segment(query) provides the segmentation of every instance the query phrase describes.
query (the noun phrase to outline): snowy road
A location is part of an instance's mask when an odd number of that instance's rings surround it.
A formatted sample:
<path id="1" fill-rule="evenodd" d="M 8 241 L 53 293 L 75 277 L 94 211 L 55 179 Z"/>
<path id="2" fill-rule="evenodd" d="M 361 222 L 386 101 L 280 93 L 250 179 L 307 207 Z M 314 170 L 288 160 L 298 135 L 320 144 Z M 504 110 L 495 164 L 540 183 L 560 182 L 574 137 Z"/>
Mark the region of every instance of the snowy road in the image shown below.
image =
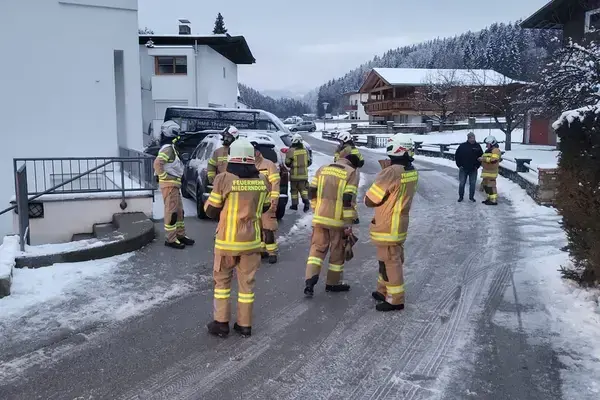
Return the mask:
<path id="1" fill-rule="evenodd" d="M 189 278 L 193 291 L 126 323 L 103 326 L 37 349 L 50 357 L 43 365 L 24 369 L 20 375 L 0 383 L 0 399 L 367 399 L 561 399 L 558 360 L 549 343 L 543 314 L 535 322 L 539 328 L 533 338 L 526 317 L 523 298 L 535 298 L 535 288 L 513 278 L 521 260 L 534 244 L 521 237 L 519 222 L 506 202 L 495 208 L 469 203 L 456 203 L 456 170 L 421 162 L 419 187 L 411 215 L 406 267 L 407 307 L 402 313 L 376 313 L 371 295 L 378 271 L 373 248 L 368 240 L 368 224 L 373 213 L 360 204 L 361 223 L 357 230 L 360 238 L 355 257 L 346 267 L 346 278 L 353 286 L 348 294 L 326 294 L 321 281 L 313 299 L 302 298 L 304 260 L 308 252 L 309 230 L 293 226 L 293 215 L 287 215 L 280 231 L 284 233 L 294 228 L 294 237 L 282 244 L 280 262 L 274 266 L 264 264 L 257 277 L 254 336 L 244 340 L 233 335 L 225 341 L 206 335 L 205 323 L 211 319 L 212 297 L 210 276 L 211 248 L 201 243 L 211 243 L 213 223 L 188 219 L 188 227 L 201 244 L 174 257 L 157 243 L 132 258 L 141 276 L 159 273 L 166 282 Z M 368 182 L 380 168 L 376 161 L 382 156 L 365 151 L 366 164 L 361 179 Z M 307 137 L 314 151 L 332 155 L 333 145 Z M 70 353 L 54 360 L 50 355 L 67 345 Z"/>

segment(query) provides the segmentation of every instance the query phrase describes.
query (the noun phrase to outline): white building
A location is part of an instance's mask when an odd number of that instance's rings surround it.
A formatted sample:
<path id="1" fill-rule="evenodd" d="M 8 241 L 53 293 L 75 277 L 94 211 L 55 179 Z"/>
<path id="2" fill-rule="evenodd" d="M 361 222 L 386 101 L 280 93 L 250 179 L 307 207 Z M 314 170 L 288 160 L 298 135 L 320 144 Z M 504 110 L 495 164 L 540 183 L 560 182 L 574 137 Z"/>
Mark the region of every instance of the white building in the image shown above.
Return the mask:
<path id="1" fill-rule="evenodd" d="M 180 20 L 179 35 L 140 35 L 139 39 L 144 133 L 149 134 L 150 129 L 157 130 L 163 120 L 166 108 L 170 106 L 219 107 L 238 108 L 238 64 L 253 64 L 255 60 L 243 36 L 217 35 L 200 36 L 191 34 L 191 29 L 187 20 Z"/>
<path id="2" fill-rule="evenodd" d="M 13 157 L 111 157 L 119 155 L 119 146 L 137 149 L 142 148 L 142 109 L 139 89 L 140 75 L 137 0 L 11 0 L 0 2 L 0 73 L 2 77 L 0 103 L 0 119 L 2 123 L 3 155 L 0 159 L 0 209 L 6 208 L 14 190 Z M 8 213 L 0 217 L 0 235 L 11 231 L 12 215 Z"/>
<path id="3" fill-rule="evenodd" d="M 365 111 L 363 103 L 368 100 L 368 94 L 355 92 L 348 92 L 343 95 L 344 103 L 343 102 L 344 110 L 349 116 L 349 119 L 358 120 L 368 120 L 369 118 Z"/>

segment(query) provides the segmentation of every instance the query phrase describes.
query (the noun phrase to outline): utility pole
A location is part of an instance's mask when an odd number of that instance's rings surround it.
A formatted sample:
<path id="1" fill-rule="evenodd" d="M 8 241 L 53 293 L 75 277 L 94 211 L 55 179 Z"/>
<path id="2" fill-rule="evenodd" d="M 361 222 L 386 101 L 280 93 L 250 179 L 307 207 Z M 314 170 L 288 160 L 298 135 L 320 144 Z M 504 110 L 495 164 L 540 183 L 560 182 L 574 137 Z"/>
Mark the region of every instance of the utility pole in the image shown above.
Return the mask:
<path id="1" fill-rule="evenodd" d="M 328 102 L 324 102 L 322 103 L 324 110 L 324 128 L 323 130 L 325 131 L 326 124 L 326 120 L 327 108 L 329 104 Z"/>

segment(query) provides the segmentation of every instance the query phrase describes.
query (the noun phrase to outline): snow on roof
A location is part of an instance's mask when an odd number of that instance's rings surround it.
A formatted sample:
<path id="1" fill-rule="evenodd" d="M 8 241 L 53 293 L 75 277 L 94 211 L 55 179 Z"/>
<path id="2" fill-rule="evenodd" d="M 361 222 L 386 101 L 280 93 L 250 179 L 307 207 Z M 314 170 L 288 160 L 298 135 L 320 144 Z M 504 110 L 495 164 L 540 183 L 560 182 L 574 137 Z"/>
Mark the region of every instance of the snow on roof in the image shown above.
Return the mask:
<path id="1" fill-rule="evenodd" d="M 431 82 L 455 81 L 460 83 L 461 86 L 491 86 L 504 85 L 510 83 L 520 83 L 493 70 L 473 69 L 428 69 L 406 68 L 374 68 L 373 70 L 387 82 L 393 86 L 419 86 Z"/>

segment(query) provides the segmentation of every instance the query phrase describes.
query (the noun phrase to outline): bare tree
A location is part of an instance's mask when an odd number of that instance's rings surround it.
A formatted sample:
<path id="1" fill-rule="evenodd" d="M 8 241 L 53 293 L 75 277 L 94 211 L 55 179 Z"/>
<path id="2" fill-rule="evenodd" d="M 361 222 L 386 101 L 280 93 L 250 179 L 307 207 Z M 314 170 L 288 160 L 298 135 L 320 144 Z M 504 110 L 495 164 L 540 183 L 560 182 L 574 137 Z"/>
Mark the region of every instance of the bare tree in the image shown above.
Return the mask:
<path id="1" fill-rule="evenodd" d="M 442 131 L 444 126 L 450 115 L 455 114 L 459 114 L 463 112 L 465 103 L 458 90 L 463 84 L 460 75 L 457 70 L 443 70 L 433 70 L 423 81 L 424 85 L 417 90 L 416 96 L 417 108 L 422 115 L 426 115 L 439 123 L 439 130 Z"/>
<path id="2" fill-rule="evenodd" d="M 493 117 L 500 128 L 505 134 L 505 151 L 511 151 L 512 132 L 518 127 L 523 125 L 527 111 L 530 107 L 524 96 L 525 91 L 525 87 L 524 83 L 513 80 L 505 76 L 499 74 L 495 75 L 480 70 L 478 71 L 471 71 L 471 87 L 473 88 L 471 92 L 473 101 L 484 106 L 485 109 L 490 110 Z M 501 118 L 505 119 L 503 123 L 499 120 Z"/>

